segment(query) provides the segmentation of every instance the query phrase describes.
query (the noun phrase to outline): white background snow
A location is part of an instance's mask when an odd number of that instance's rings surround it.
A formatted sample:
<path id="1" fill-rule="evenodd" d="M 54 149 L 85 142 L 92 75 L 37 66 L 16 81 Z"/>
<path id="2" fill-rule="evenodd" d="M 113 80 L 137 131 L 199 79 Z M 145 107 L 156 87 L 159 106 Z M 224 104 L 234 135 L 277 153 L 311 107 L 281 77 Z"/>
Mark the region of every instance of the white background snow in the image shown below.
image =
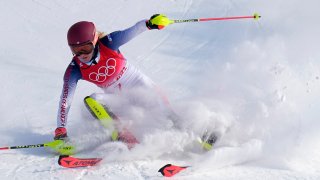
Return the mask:
<path id="1" fill-rule="evenodd" d="M 257 11 L 263 16 L 260 21 L 245 20 L 176 24 L 172 25 L 161 31 L 147 31 L 120 48 L 127 59 L 155 81 L 164 90 L 171 101 L 174 108 L 184 121 L 185 126 L 195 128 L 186 132 L 164 129 L 155 129 L 156 122 L 146 119 L 137 122 L 140 128 L 138 136 L 141 143 L 129 152 L 121 143 L 107 143 L 103 130 L 84 109 L 82 101 L 84 97 L 100 90 L 91 84 L 81 81 L 78 86 L 69 116 L 68 131 L 70 137 L 79 142 L 83 147 L 90 146 L 89 150 L 78 156 L 104 156 L 104 161 L 98 166 L 89 168 L 67 169 L 60 167 L 57 163 L 57 155 L 45 149 L 9 150 L 0 152 L 0 179 L 85 179 L 164 179 L 157 171 L 161 166 L 168 163 L 193 166 L 171 179 L 320 179 L 320 120 L 320 56 L 319 45 L 320 39 L 319 10 L 320 4 L 317 0 L 302 1 L 293 0 L 271 1 L 257 1 L 241 0 L 237 1 L 197 0 L 120 1 L 50 0 L 0 0 L 0 78 L 1 82 L 0 129 L 0 147 L 51 142 L 56 124 L 56 116 L 64 71 L 71 59 L 72 55 L 67 45 L 66 38 L 67 29 L 74 23 L 83 20 L 94 21 L 100 31 L 110 32 L 126 28 L 156 13 L 162 13 L 173 19 L 251 15 Z M 206 153 L 201 153 L 195 150 L 193 140 L 204 127 L 209 127 L 223 134 L 214 149 Z M 153 127 L 154 131 L 147 130 Z"/>

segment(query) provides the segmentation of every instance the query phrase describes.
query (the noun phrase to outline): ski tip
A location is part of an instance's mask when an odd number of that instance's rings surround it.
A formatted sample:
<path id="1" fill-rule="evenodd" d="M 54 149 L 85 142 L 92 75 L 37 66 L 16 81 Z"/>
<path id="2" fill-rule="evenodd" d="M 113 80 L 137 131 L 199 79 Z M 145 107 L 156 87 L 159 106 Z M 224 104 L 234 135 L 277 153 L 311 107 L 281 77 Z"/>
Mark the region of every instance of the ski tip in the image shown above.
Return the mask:
<path id="1" fill-rule="evenodd" d="M 178 166 L 170 164 L 166 164 L 166 165 L 159 169 L 158 172 L 160 172 L 163 176 L 167 177 L 171 177 L 183 170 L 191 166 Z"/>
<path id="2" fill-rule="evenodd" d="M 58 164 L 61 166 L 64 166 L 62 164 L 62 160 L 69 157 L 68 155 L 60 155 L 58 160 Z"/>

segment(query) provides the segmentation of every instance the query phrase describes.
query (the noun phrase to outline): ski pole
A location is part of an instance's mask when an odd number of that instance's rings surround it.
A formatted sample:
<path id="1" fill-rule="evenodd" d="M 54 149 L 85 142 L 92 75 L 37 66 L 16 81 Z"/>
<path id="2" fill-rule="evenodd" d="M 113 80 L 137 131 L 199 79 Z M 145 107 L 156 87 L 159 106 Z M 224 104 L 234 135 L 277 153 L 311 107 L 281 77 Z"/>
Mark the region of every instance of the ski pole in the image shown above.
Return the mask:
<path id="1" fill-rule="evenodd" d="M 1 147 L 0 150 L 18 149 L 33 148 L 47 147 L 54 148 L 58 145 L 63 143 L 63 141 L 61 140 L 57 140 L 50 142 L 41 144 L 25 145 L 15 146 Z"/>
<path id="2" fill-rule="evenodd" d="M 1 147 L 0 150 L 18 149 L 33 148 L 47 147 L 51 148 L 56 151 L 57 151 L 62 154 L 67 155 L 73 154 L 75 150 L 75 148 L 74 147 L 70 145 L 66 145 L 64 141 L 62 140 L 54 140 L 54 141 L 46 143 L 40 144 L 27 145 L 15 146 Z"/>
<path id="3" fill-rule="evenodd" d="M 257 20 L 261 18 L 261 16 L 257 13 L 252 14 L 254 15 L 248 16 L 239 16 L 223 17 L 206 18 L 193 19 L 177 20 L 170 20 L 170 24 L 177 23 L 194 22 L 200 22 L 211 21 L 224 20 L 228 20 L 245 19 L 252 19 Z"/>
<path id="4" fill-rule="evenodd" d="M 45 147 L 43 146 L 46 144 L 36 144 L 34 145 L 29 145 L 15 146 L 5 147 L 1 147 L 0 150 L 16 149 L 31 148 Z"/>

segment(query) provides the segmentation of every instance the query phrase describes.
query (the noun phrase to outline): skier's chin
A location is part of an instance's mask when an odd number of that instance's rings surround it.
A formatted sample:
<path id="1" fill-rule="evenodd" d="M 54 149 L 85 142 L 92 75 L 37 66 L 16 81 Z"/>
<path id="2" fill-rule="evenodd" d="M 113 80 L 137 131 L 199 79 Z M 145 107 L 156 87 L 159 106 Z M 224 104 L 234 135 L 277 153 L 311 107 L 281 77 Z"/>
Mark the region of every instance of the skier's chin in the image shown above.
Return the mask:
<path id="1" fill-rule="evenodd" d="M 85 62 L 89 62 L 91 60 L 92 56 L 88 55 L 88 56 L 79 57 L 80 61 Z"/>

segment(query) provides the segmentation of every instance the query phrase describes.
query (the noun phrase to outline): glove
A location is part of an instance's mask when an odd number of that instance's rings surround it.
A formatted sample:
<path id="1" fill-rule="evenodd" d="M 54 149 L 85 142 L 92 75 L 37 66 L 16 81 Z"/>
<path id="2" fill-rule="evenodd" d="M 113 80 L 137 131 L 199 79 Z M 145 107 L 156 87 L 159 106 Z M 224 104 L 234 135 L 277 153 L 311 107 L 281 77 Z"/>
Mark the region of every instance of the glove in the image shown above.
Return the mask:
<path id="1" fill-rule="evenodd" d="M 217 141 L 218 137 L 215 133 L 211 132 L 213 133 L 209 133 L 208 130 L 206 130 L 201 139 L 201 142 L 200 142 L 203 148 L 203 149 L 208 151 L 211 150 L 216 141 Z"/>
<path id="2" fill-rule="evenodd" d="M 62 127 L 57 127 L 55 131 L 54 144 L 52 144 L 51 148 L 57 152 L 61 155 L 71 155 L 75 153 L 75 149 L 74 145 L 72 145 L 69 141 L 67 134 L 67 132 L 66 128 Z M 57 141 L 60 140 L 62 141 Z"/>
<path id="3" fill-rule="evenodd" d="M 152 16 L 151 17 L 147 22 L 146 20 L 146 25 L 150 30 L 152 29 L 156 29 L 160 30 L 167 26 L 168 26 L 168 25 L 173 23 L 173 20 L 168 19 L 165 15 L 161 14 L 156 14 Z"/>
<path id="4" fill-rule="evenodd" d="M 55 129 L 55 135 L 54 140 L 63 140 L 67 139 L 67 132 L 66 128 L 62 127 L 59 127 Z"/>

